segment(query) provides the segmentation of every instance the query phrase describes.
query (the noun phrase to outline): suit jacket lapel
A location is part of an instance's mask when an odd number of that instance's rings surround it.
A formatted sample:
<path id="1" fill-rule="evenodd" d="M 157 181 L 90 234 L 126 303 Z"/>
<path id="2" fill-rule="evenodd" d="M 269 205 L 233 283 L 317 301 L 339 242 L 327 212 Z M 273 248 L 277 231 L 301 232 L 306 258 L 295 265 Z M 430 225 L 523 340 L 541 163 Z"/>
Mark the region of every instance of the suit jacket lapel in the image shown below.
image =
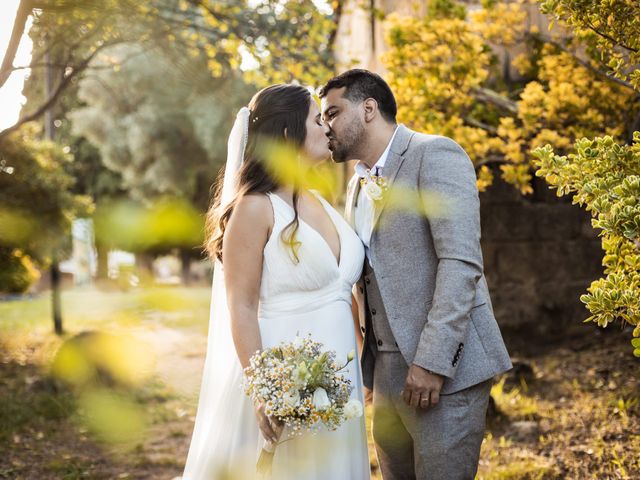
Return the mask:
<path id="1" fill-rule="evenodd" d="M 360 189 L 360 180 L 358 175 L 354 175 L 350 181 L 348 185 L 346 200 L 345 205 L 345 218 L 350 225 L 355 231 L 355 212 L 356 202 Z"/>
<path id="2" fill-rule="evenodd" d="M 415 133 L 400 123 L 393 141 L 386 161 L 382 171 L 382 175 L 387 181 L 388 188 L 391 189 L 393 183 L 404 160 L 404 155 L 409 145 L 410 140 Z M 385 195 L 376 207 L 373 224 L 373 229 L 375 230 L 380 216 L 388 201 L 388 195 Z"/>

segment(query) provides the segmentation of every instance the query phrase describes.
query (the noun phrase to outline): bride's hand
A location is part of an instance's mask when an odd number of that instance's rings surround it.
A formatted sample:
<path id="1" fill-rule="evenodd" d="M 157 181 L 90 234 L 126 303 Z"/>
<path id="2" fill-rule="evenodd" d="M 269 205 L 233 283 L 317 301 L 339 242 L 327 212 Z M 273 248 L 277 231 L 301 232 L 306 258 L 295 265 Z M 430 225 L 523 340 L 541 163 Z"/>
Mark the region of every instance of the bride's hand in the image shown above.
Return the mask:
<path id="1" fill-rule="evenodd" d="M 260 404 L 255 410 L 256 418 L 261 432 L 264 438 L 270 443 L 275 445 L 278 441 L 282 433 L 284 426 L 284 424 L 275 418 L 269 417 L 264 413 L 264 405 Z"/>

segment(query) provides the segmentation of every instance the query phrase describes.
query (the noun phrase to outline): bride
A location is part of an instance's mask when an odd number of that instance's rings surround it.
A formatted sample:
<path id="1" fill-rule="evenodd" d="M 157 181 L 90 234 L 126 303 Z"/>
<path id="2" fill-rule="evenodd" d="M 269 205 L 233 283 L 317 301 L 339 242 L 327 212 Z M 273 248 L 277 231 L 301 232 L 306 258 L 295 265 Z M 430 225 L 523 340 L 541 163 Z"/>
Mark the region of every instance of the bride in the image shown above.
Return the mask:
<path id="1" fill-rule="evenodd" d="M 362 242 L 342 217 L 320 196 L 303 188 L 279 184 L 267 168 L 263 140 L 283 142 L 314 163 L 329 158 L 327 128 L 321 122 L 319 108 L 307 89 L 294 85 L 273 85 L 262 90 L 239 112 L 229 139 L 228 159 L 221 192 L 208 215 L 208 253 L 216 261 L 208 345 L 196 421 L 183 478 L 189 480 L 253 478 L 256 461 L 265 441 L 278 443 L 273 460 L 273 479 L 369 479 L 370 473 L 364 417 L 348 420 L 334 432 L 323 428 L 317 433 L 288 438 L 277 420 L 266 416 L 261 407 L 255 408 L 241 388 L 242 370 L 256 351 L 309 335 L 342 358 L 357 347 L 351 307 L 351 288 L 360 276 L 364 258 Z M 356 361 L 349 364 L 347 375 L 354 387 L 351 397 L 363 402 L 360 364 Z"/>

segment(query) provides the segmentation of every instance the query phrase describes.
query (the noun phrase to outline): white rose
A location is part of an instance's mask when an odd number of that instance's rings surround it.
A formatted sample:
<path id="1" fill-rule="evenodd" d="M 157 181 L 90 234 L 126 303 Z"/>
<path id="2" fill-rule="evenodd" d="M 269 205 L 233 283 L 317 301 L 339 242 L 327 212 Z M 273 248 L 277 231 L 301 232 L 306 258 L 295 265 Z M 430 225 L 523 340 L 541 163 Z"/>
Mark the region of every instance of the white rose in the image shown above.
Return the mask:
<path id="1" fill-rule="evenodd" d="M 290 407 L 294 407 L 297 406 L 300 401 L 300 394 L 298 390 L 296 389 L 291 389 L 286 392 L 285 392 L 283 396 L 283 400 L 286 405 Z"/>
<path id="2" fill-rule="evenodd" d="M 350 399 L 344 407 L 343 411 L 345 419 L 349 420 L 353 418 L 361 417 L 363 413 L 363 407 L 360 401 L 354 399 Z"/>
<path id="3" fill-rule="evenodd" d="M 365 192 L 368 197 L 374 201 L 378 201 L 382 199 L 383 194 L 383 190 L 378 184 L 373 181 L 368 181 L 364 187 Z"/>
<path id="4" fill-rule="evenodd" d="M 315 390 L 313 396 L 313 403 L 314 407 L 318 410 L 325 410 L 331 406 L 331 403 L 328 397 L 326 390 L 320 387 Z"/>
<path id="5" fill-rule="evenodd" d="M 308 370 L 307 366 L 305 362 L 302 362 L 293 370 L 292 375 L 295 387 L 299 389 L 303 389 L 307 386 L 307 382 L 311 375 Z"/>

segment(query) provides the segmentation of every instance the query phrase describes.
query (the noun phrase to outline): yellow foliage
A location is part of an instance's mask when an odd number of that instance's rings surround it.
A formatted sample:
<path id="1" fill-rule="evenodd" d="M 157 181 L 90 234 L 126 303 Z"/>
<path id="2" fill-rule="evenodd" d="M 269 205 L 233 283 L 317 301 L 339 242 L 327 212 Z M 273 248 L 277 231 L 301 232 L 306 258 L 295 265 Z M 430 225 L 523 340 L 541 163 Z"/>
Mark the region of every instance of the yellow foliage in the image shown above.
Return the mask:
<path id="1" fill-rule="evenodd" d="M 506 46 L 512 45 L 522 38 L 525 31 L 527 13 L 521 7 L 522 2 L 514 3 L 499 3 L 492 8 L 488 9 L 484 8 L 470 13 L 471 24 L 473 29 L 489 42 Z"/>
<path id="2" fill-rule="evenodd" d="M 479 169 L 477 177 L 477 186 L 479 191 L 482 192 L 486 190 L 493 182 L 494 177 L 492 170 L 485 165 Z"/>
<path id="3" fill-rule="evenodd" d="M 522 53 L 517 56 L 512 60 L 512 64 L 521 75 L 527 74 L 529 72 L 533 69 L 533 65 L 532 60 L 528 54 Z"/>
<path id="4" fill-rule="evenodd" d="M 557 133 L 553 136 L 546 134 L 546 138 L 555 138 L 556 142 L 550 142 L 557 148 L 566 147 L 578 138 L 600 134 L 619 136 L 624 133 L 624 125 L 620 113 L 628 109 L 630 92 L 600 77 L 577 62 L 569 53 L 555 51 L 554 47 L 547 45 L 542 50 L 542 56 L 538 62 L 539 80 L 527 84 L 521 96 L 518 106 L 518 116 L 522 123 L 522 128 L 535 139 L 541 130 L 552 130 Z M 531 149 L 541 145 L 537 140 Z"/>
<path id="5" fill-rule="evenodd" d="M 446 7 L 430 13 L 423 18 L 393 14 L 387 17 L 385 35 L 390 50 L 382 57 L 388 72 L 388 81 L 396 94 L 399 120 L 419 131 L 451 137 L 461 145 L 476 164 L 482 162 L 483 167 L 478 172 L 478 187 L 484 190 L 494 180 L 487 165 L 495 159 L 502 163 L 501 178 L 525 194 L 531 192 L 531 150 L 548 143 L 563 151 L 570 151 L 575 141 L 582 137 L 605 133 L 619 139 L 626 133 L 624 114 L 632 118 L 640 108 L 633 105 L 631 92 L 577 61 L 571 54 L 550 43 L 531 47 L 512 61 L 513 66 L 532 78 L 521 85 L 501 85 L 493 61 L 498 57 L 493 49 L 514 46 L 538 31 L 525 29 L 530 22 L 525 1 L 514 2 L 498 1 L 483 3 L 483 8 L 468 13 L 468 20 L 462 19 L 457 10 L 447 11 Z"/>

